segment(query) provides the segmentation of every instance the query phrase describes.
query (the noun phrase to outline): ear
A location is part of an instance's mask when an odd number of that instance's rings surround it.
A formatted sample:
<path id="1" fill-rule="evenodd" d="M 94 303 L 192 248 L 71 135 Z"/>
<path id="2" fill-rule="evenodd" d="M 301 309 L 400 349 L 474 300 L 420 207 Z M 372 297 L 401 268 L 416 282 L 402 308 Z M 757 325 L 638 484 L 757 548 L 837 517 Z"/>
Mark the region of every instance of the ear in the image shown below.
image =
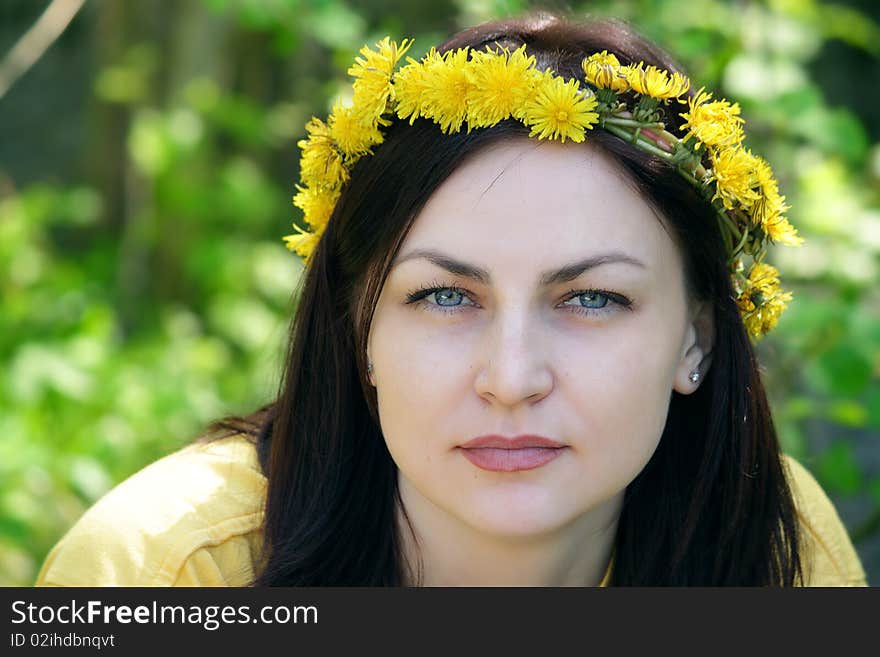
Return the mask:
<path id="1" fill-rule="evenodd" d="M 681 357 L 675 373 L 673 389 L 682 394 L 691 394 L 699 387 L 705 378 L 711 364 L 711 356 L 715 338 L 713 308 L 712 304 L 707 302 L 701 302 L 696 307 L 688 326 L 682 346 Z"/>

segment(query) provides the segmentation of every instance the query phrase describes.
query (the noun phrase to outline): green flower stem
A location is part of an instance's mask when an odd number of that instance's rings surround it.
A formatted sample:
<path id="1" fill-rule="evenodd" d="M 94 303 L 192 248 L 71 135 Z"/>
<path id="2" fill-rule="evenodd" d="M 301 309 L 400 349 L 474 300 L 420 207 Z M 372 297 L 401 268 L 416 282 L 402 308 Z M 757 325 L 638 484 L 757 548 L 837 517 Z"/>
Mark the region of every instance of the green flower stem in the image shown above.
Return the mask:
<path id="1" fill-rule="evenodd" d="M 665 142 L 672 152 L 673 152 L 683 144 L 680 139 L 663 128 L 660 130 L 654 131 L 658 138 Z"/>
<path id="2" fill-rule="evenodd" d="M 672 154 L 658 147 L 652 142 L 642 139 L 637 138 L 633 141 L 633 134 L 614 125 L 606 125 L 605 129 L 628 142 L 635 144 L 640 148 L 652 154 L 667 160 L 671 160 Z"/>
<path id="3" fill-rule="evenodd" d="M 711 202 L 711 198 L 708 195 L 708 191 L 701 180 L 705 179 L 706 171 L 699 166 L 698 171 L 701 169 L 702 173 L 699 180 L 697 179 L 687 171 L 683 169 L 679 169 L 680 174 L 692 185 L 700 191 L 707 200 Z"/>
<path id="4" fill-rule="evenodd" d="M 724 208 L 717 208 L 718 213 L 726 227 L 730 230 L 731 234 L 734 235 L 737 241 L 743 240 L 743 235 L 731 219 L 727 212 Z"/>
<path id="5" fill-rule="evenodd" d="M 664 129 L 658 129 L 657 134 L 671 144 L 677 143 L 681 141 L 679 138 Z M 659 122 L 658 127 L 661 128 L 665 128 L 665 124 Z"/>
<path id="6" fill-rule="evenodd" d="M 739 244 L 736 248 L 729 251 L 732 253 L 738 253 L 743 244 L 745 244 L 745 238 L 730 218 L 727 213 L 723 208 L 716 208 L 719 217 L 721 217 L 721 221 L 730 233 L 736 239 Z M 732 247 L 734 244 L 728 244 L 728 247 Z M 748 236 L 748 232 L 746 232 L 746 236 Z"/>
<path id="7" fill-rule="evenodd" d="M 626 127 L 658 129 L 665 127 L 663 123 L 655 122 L 642 122 L 627 118 L 617 117 L 610 117 L 604 120 L 606 124 L 617 125 L 617 126 Z"/>
<path id="8" fill-rule="evenodd" d="M 674 146 L 659 137 L 655 131 L 650 129 L 646 129 L 641 132 L 651 142 L 658 147 L 674 155 Z"/>
<path id="9" fill-rule="evenodd" d="M 629 127 L 649 130 L 652 135 L 669 148 L 669 152 L 673 152 L 675 146 L 680 140 L 674 135 L 665 130 L 665 124 L 661 122 L 649 122 L 639 121 L 632 118 L 632 113 L 627 110 L 624 110 L 603 119 L 603 126 L 610 124 L 622 127 Z"/>
<path id="10" fill-rule="evenodd" d="M 748 238 L 749 234 L 748 227 L 743 232 L 741 238 L 736 246 L 732 251 L 732 255 L 728 262 L 732 264 L 740 252 L 746 242 Z"/>

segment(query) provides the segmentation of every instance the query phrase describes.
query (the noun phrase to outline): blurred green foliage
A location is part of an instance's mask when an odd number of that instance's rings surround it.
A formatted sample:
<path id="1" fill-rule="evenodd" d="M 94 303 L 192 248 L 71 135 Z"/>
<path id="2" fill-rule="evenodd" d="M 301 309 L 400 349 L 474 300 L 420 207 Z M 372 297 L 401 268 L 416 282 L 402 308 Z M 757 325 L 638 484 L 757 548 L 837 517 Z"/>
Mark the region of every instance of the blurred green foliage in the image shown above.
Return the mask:
<path id="1" fill-rule="evenodd" d="M 92 56 L 75 74 L 87 90 L 81 108 L 59 107 L 53 116 L 77 137 L 76 167 L 53 169 L 53 158 L 42 158 L 37 175 L 14 164 L 25 141 L 14 142 L 9 112 L 21 112 L 44 92 L 28 89 L 27 75 L 6 93 L 0 186 L 0 584 L 29 585 L 49 548 L 91 503 L 124 477 L 190 440 L 211 420 L 229 413 L 247 413 L 271 398 L 277 388 L 291 298 L 302 267 L 280 242 L 297 213 L 290 203 L 304 122 L 313 114 L 323 115 L 346 83 L 345 70 L 358 47 L 386 35 L 416 37 L 415 56 L 460 26 L 522 12 L 532 4 L 521 0 L 465 0 L 349 3 L 342 0 L 193 0 L 163 5 L 170 13 L 149 12 L 146 0 L 123 3 L 88 3 L 55 48 L 87 48 Z M 748 145 L 772 162 L 795 224 L 808 241 L 801 249 L 782 249 L 773 257 L 796 296 L 779 328 L 758 346 L 783 447 L 808 465 L 835 499 L 860 499 L 863 511 L 849 524 L 857 545 L 880 535 L 880 127 L 880 28 L 865 3 L 829 4 L 811 0 L 768 0 L 761 2 L 614 0 L 571 4 L 572 13 L 610 15 L 631 21 L 680 60 L 696 82 L 741 103 L 748 127 Z M 4 10 L 24 31 L 38 14 L 29 2 Z M 29 75 L 60 63 L 51 50 Z"/>

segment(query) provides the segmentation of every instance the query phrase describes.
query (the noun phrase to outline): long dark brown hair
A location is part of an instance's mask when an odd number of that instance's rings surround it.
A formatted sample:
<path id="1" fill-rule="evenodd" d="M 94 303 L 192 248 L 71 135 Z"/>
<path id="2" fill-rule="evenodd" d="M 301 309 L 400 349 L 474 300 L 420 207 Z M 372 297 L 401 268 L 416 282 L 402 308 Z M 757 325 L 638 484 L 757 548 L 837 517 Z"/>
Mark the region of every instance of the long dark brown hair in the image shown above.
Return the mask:
<path id="1" fill-rule="evenodd" d="M 278 399 L 249 418 L 217 423 L 217 427 L 253 433 L 268 482 L 262 564 L 255 585 L 320 586 L 395 586 L 419 581 L 404 558 L 394 513 L 399 501 L 397 470 L 380 431 L 376 392 L 366 377 L 366 344 L 372 315 L 390 265 L 417 214 L 437 187 L 470 155 L 499 140 L 528 132 L 514 120 L 489 128 L 443 136 L 434 123 L 420 118 L 412 125 L 400 120 L 386 130 L 384 143 L 356 165 L 304 275 L 290 333 L 289 350 Z M 723 244 L 711 206 L 666 163 L 600 130 L 592 130 L 587 139 L 610 155 L 660 214 L 682 252 L 690 294 L 713 305 L 715 334 L 711 366 L 702 385 L 690 396 L 673 392 L 664 433 L 649 463 L 627 488 L 616 537 L 611 585 L 792 585 L 803 581 L 796 516 L 757 363 L 732 293 Z M 521 19 L 491 22 L 460 32 L 438 48 L 441 52 L 466 46 L 483 50 L 487 45 L 514 48 L 524 44 L 541 67 L 584 82 L 580 62 L 588 54 L 604 50 L 615 53 L 624 65 L 638 60 L 670 70 L 681 70 L 670 57 L 623 22 L 611 20 L 576 23 L 556 16 L 540 15 Z M 672 110 L 666 118 L 680 132 L 681 118 Z"/>

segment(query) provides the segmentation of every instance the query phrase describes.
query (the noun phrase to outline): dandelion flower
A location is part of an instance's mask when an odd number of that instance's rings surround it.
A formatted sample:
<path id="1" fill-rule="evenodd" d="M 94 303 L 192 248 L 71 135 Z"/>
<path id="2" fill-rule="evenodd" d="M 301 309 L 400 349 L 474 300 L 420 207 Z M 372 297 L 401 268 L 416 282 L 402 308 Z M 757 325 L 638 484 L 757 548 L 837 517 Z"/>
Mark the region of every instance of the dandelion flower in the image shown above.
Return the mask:
<path id="1" fill-rule="evenodd" d="M 558 139 L 564 143 L 567 138 L 579 143 L 585 140 L 585 129 L 591 129 L 598 120 L 598 114 L 592 111 L 598 105 L 595 97 L 582 95 L 577 80 L 573 79 L 566 81 L 546 71 L 533 99 L 527 101 L 524 110 L 524 123 L 531 128 L 530 137 Z"/>
<path id="2" fill-rule="evenodd" d="M 757 183 L 756 170 L 759 159 L 741 145 L 717 151 L 713 150 L 710 154 L 712 165 L 710 180 L 716 181 L 716 193 L 712 200 L 720 198 L 725 208 L 731 210 L 738 205 L 749 209 L 760 196 L 754 187 Z"/>
<path id="3" fill-rule="evenodd" d="M 687 132 L 682 141 L 687 141 L 692 135 L 697 141 L 694 145 L 695 151 L 700 143 L 713 147 L 723 147 L 741 143 L 743 136 L 742 125 L 744 121 L 740 116 L 740 108 L 737 103 L 731 104 L 725 99 L 710 101 L 711 93 L 705 92 L 701 89 L 694 97 L 688 99 L 689 111 L 679 115 L 686 120 L 681 129 Z"/>
<path id="4" fill-rule="evenodd" d="M 763 231 L 773 242 L 796 246 L 803 243 L 803 238 L 797 235 L 797 230 L 789 223 L 783 214 L 790 208 L 785 202 L 785 197 L 779 194 L 778 186 L 768 162 L 758 157 L 758 165 L 755 171 L 760 195 L 751 208 L 751 215 L 754 223 L 760 225 Z"/>
<path id="5" fill-rule="evenodd" d="M 615 68 L 617 68 L 621 66 L 617 57 L 612 53 L 608 53 L 606 49 L 599 53 L 595 53 L 586 58 L 585 59 L 582 64 L 585 68 L 588 64 L 602 66 L 609 66 Z"/>
<path id="6" fill-rule="evenodd" d="M 391 79 L 398 62 L 410 47 L 413 41 L 404 39 L 399 45 L 386 37 L 376 44 L 376 50 L 372 50 L 366 45 L 360 51 L 362 56 L 356 58 L 355 63 L 348 70 L 348 74 L 355 78 L 353 86 L 354 105 L 369 106 L 369 113 L 375 116 L 379 116 L 385 111 L 387 102 L 393 92 L 391 84 Z"/>
<path id="7" fill-rule="evenodd" d="M 597 87 L 614 89 L 616 91 L 625 91 L 629 89 L 629 84 L 625 76 L 620 75 L 621 65 L 615 54 L 604 51 L 591 55 L 582 61 L 582 67 L 584 71 L 586 80 L 591 84 Z"/>
<path id="8" fill-rule="evenodd" d="M 319 228 L 327 223 L 333 211 L 340 191 L 321 188 L 304 187 L 296 185 L 298 192 L 292 199 L 293 205 L 303 210 L 305 222 L 313 228 Z"/>
<path id="9" fill-rule="evenodd" d="M 758 262 L 753 265 L 745 282 L 744 287 L 737 300 L 748 333 L 755 338 L 761 337 L 777 325 L 779 317 L 792 299 L 792 294 L 780 288 L 778 271 L 774 267 L 768 264 Z"/>
<path id="10" fill-rule="evenodd" d="M 284 242 L 289 250 L 293 251 L 304 258 L 304 264 L 308 264 L 315 247 L 324 231 L 323 227 L 313 232 L 306 231 L 294 224 L 293 227 L 297 232 L 283 237 Z"/>
<path id="11" fill-rule="evenodd" d="M 614 54 L 604 51 L 591 55 L 583 60 L 582 65 L 587 81 L 595 87 L 610 89 L 618 93 L 626 92 L 631 88 L 627 77 L 623 72 L 626 67 L 621 67 L 620 62 Z"/>
<path id="12" fill-rule="evenodd" d="M 300 172 L 301 178 L 307 185 L 336 187 L 348 180 L 348 171 L 344 164 L 342 156 L 336 147 L 328 126 L 321 120 L 313 117 L 306 126 L 309 137 L 296 143 L 302 150 L 300 162 Z"/>
<path id="13" fill-rule="evenodd" d="M 628 82 L 632 89 L 640 94 L 661 100 L 666 100 L 679 97 L 691 87 L 689 79 L 677 72 L 670 73 L 665 70 L 652 66 L 645 67 L 641 61 L 638 65 L 627 67 L 625 73 Z"/>
<path id="14" fill-rule="evenodd" d="M 468 49 L 464 48 L 453 51 L 447 51 L 440 60 L 427 63 L 426 68 L 427 84 L 421 94 L 421 115 L 439 124 L 444 134 L 459 131 L 465 119 L 467 111 L 467 97 L 469 89 L 467 70 Z"/>
<path id="15" fill-rule="evenodd" d="M 521 118 L 523 105 L 530 96 L 537 81 L 540 77 L 540 73 L 534 69 L 535 57 L 525 55 L 524 45 L 512 53 L 497 53 L 490 50 L 486 52 L 474 51 L 467 68 L 467 75 L 469 83 L 466 100 L 468 109 L 467 120 L 469 129 L 493 125 L 512 116 Z"/>
<path id="16" fill-rule="evenodd" d="M 346 107 L 336 104 L 328 120 L 329 131 L 333 140 L 348 158 L 354 159 L 371 152 L 371 147 L 383 141 L 383 136 L 374 123 L 375 117 L 359 114 L 356 106 Z"/>
<path id="17" fill-rule="evenodd" d="M 431 71 L 434 66 L 442 63 L 442 58 L 433 46 L 422 61 L 417 61 L 412 58 L 407 58 L 408 64 L 396 72 L 393 79 L 394 95 L 397 116 L 402 119 L 410 118 L 410 125 L 422 115 L 425 99 L 425 95 L 432 82 Z"/>
<path id="18" fill-rule="evenodd" d="M 776 215 L 772 222 L 767 222 L 765 226 L 765 232 L 769 237 L 772 242 L 793 246 L 801 246 L 805 240 L 797 234 L 797 229 L 784 216 Z"/>

